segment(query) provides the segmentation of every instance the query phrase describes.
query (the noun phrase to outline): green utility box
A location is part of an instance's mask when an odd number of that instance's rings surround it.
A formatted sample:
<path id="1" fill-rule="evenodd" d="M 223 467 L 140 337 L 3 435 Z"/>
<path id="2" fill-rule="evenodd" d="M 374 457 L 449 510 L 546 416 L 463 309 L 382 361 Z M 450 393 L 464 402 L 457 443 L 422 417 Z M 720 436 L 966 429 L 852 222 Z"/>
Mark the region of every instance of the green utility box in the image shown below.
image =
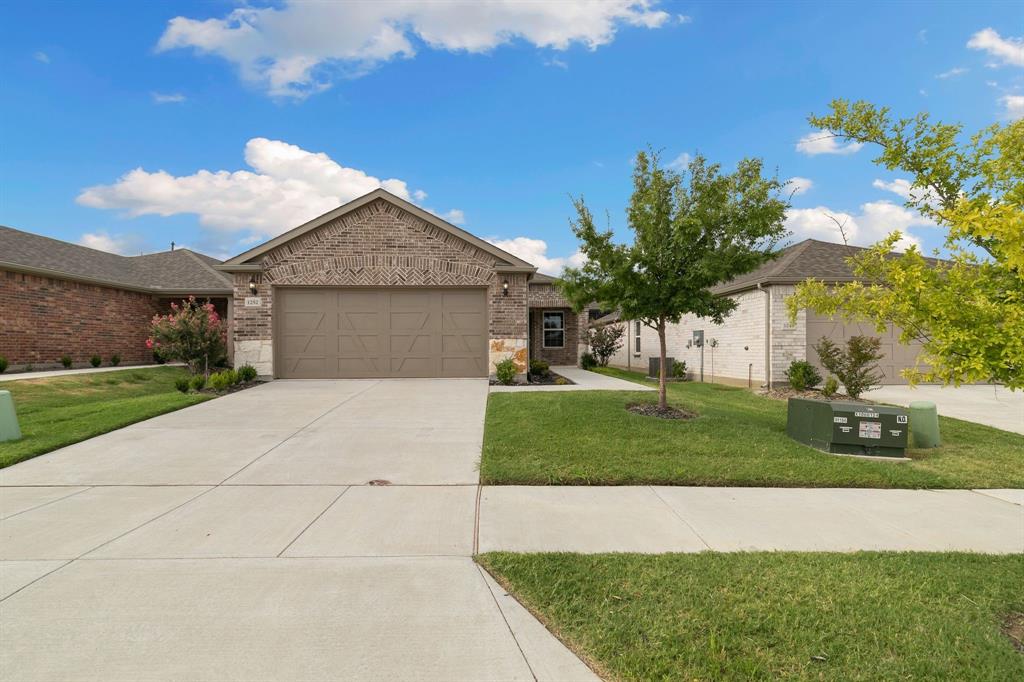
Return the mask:
<path id="1" fill-rule="evenodd" d="M 788 402 L 787 435 L 795 440 L 826 452 L 844 454 L 891 457 L 903 457 L 907 446 L 908 430 L 908 414 L 904 408 L 797 398 L 790 398 Z"/>

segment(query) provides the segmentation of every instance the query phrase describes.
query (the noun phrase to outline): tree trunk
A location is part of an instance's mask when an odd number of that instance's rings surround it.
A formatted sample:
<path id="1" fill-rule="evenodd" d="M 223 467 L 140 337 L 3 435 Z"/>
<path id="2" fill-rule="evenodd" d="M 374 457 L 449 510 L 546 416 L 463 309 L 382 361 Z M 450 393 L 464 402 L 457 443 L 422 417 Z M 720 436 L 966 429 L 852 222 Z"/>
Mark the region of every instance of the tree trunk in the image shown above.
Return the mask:
<path id="1" fill-rule="evenodd" d="M 664 318 L 658 320 L 657 329 L 660 347 L 659 351 L 660 355 L 659 390 L 659 409 L 663 410 L 667 409 L 667 378 L 666 355 L 666 326 Z"/>

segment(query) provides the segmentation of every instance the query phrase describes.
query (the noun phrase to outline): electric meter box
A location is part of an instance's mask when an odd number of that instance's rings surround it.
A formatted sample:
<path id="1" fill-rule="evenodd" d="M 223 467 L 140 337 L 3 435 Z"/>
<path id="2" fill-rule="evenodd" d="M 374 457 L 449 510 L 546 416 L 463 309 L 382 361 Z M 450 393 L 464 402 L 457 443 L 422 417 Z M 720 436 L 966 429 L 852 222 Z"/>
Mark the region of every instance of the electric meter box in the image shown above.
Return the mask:
<path id="1" fill-rule="evenodd" d="M 797 398 L 790 398 L 788 402 L 787 435 L 795 440 L 828 453 L 891 457 L 903 457 L 907 446 L 909 423 L 907 411 L 903 408 L 846 402 L 834 402 Z"/>

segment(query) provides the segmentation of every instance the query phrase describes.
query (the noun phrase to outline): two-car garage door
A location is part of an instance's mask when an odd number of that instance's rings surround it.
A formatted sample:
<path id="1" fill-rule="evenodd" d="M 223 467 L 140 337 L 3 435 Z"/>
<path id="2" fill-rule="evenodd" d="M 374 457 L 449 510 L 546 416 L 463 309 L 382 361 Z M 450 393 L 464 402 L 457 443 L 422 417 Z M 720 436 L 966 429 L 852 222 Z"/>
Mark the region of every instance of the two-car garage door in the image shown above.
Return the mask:
<path id="1" fill-rule="evenodd" d="M 275 288 L 275 373 L 281 378 L 466 377 L 483 377 L 488 375 L 487 358 L 488 321 L 486 289 L 401 288 Z"/>

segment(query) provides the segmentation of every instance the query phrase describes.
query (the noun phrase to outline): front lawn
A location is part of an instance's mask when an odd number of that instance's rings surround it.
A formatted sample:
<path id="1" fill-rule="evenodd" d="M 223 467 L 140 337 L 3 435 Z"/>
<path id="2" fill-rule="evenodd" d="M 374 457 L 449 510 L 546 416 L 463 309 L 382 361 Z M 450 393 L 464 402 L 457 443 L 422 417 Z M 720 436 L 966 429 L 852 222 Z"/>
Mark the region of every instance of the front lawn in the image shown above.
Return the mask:
<path id="1" fill-rule="evenodd" d="M 0 383 L 0 390 L 9 390 L 14 400 L 22 435 L 21 440 L 0 443 L 0 468 L 122 427 L 130 424 L 207 400 L 214 397 L 208 394 L 183 394 L 175 389 L 174 380 L 186 375 L 186 370 L 176 367 L 159 367 L 34 379 L 27 379 Z"/>
<path id="2" fill-rule="evenodd" d="M 603 555 L 494 553 L 478 556 L 478 561 L 563 641 L 608 680 L 737 680 L 760 679 L 840 680 L 1024 680 L 1024 655 L 1002 628 L 1024 612 L 1024 556 L 993 556 L 951 553 L 798 554 L 794 553 L 607 554 Z"/>
<path id="3" fill-rule="evenodd" d="M 786 403 L 728 386 L 687 382 L 668 385 L 670 404 L 699 413 L 693 420 L 665 420 L 626 412 L 627 403 L 656 400 L 655 393 L 598 391 L 574 392 L 493 393 L 489 396 L 481 471 L 484 484 L 628 485 L 639 484 L 739 486 L 941 488 L 1024 488 L 1024 436 L 954 419 L 939 417 L 944 446 L 936 450 L 908 450 L 912 463 L 879 462 L 826 454 L 792 441 L 785 435 Z M 643 381 L 639 374 L 605 368 L 604 373 L 633 381 Z"/>

